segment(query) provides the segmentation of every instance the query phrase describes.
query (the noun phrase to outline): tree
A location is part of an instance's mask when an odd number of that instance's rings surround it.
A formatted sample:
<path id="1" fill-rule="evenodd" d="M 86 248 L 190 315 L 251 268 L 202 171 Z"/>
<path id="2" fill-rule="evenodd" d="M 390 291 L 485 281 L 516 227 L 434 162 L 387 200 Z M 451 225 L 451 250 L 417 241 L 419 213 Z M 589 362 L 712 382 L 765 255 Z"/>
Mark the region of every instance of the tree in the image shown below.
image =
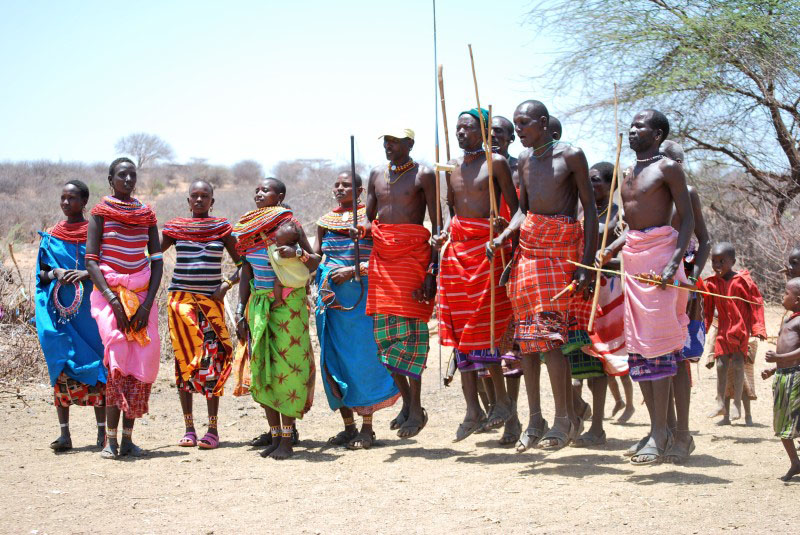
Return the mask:
<path id="1" fill-rule="evenodd" d="M 264 172 L 261 164 L 253 160 L 242 160 L 233 166 L 232 171 L 236 182 L 242 184 L 251 184 L 255 185 L 260 179 L 264 178 Z"/>
<path id="2" fill-rule="evenodd" d="M 118 140 L 115 146 L 117 153 L 128 154 L 137 160 L 137 168 L 143 168 L 152 163 L 162 160 L 170 161 L 174 159 L 174 152 L 170 145 L 157 136 L 151 134 L 141 133 L 133 133 Z"/>
<path id="3" fill-rule="evenodd" d="M 800 21 L 800 0 L 578 0 L 571 2 L 541 2 L 529 14 L 529 23 L 556 33 L 559 41 L 565 45 L 546 74 L 552 88 L 558 90 L 581 87 L 587 103 L 569 113 L 575 118 L 607 119 L 613 106 L 612 82 L 619 82 L 621 120 L 646 107 L 655 107 L 669 116 L 674 134 L 705 168 L 722 166 L 740 172 L 742 179 L 730 184 L 748 199 L 772 211 L 772 224 L 778 224 L 792 203 L 800 194 L 800 107 L 800 40 L 796 39 Z"/>

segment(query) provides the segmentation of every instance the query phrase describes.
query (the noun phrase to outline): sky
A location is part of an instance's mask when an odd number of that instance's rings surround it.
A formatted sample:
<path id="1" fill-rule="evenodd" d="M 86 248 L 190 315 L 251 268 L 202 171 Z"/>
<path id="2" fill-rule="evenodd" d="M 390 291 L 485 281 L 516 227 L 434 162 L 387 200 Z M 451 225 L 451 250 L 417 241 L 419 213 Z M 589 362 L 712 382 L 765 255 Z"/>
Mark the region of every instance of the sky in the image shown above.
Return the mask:
<path id="1" fill-rule="evenodd" d="M 268 171 L 276 162 L 300 158 L 321 158 L 343 163 L 349 160 L 349 135 L 356 136 L 358 161 L 373 166 L 385 161 L 379 134 L 388 129 L 410 127 L 417 133 L 413 157 L 433 163 L 436 111 L 432 0 L 334 2 L 318 0 L 299 2 L 253 1 L 210 2 L 202 0 L 157 2 L 0 0 L 0 161 L 38 160 L 108 162 L 118 155 L 113 146 L 122 136 L 139 131 L 158 135 L 174 148 L 177 163 L 199 158 L 227 166 L 246 159 L 258 160 Z M 478 2 L 471 0 L 439 0 L 437 4 L 438 61 L 443 65 L 452 154 L 459 154 L 453 129 L 459 112 L 476 105 L 467 45 L 473 45 L 482 107 L 492 104 L 494 113 L 511 117 L 517 104 L 531 97 L 543 101 L 555 117 L 578 104 L 570 93 L 554 95 L 531 78 L 544 73 L 555 56 L 554 37 L 540 34 L 527 15 L 533 5 L 527 1 Z M 563 139 L 583 147 L 590 163 L 613 157 L 614 127 L 590 128 L 592 139 L 576 139 L 579 129 L 565 121 Z M 444 129 L 440 126 L 441 157 L 444 161 Z M 510 152 L 515 156 L 523 147 L 516 141 Z"/>

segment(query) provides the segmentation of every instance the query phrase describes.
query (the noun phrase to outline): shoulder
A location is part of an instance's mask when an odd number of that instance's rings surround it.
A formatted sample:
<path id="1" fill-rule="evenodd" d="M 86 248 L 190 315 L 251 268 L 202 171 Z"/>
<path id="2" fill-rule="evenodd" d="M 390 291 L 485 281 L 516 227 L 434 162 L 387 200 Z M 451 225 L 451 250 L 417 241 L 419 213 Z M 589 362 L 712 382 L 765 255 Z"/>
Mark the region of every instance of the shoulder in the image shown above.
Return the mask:
<path id="1" fill-rule="evenodd" d="M 435 174 L 433 170 L 429 167 L 420 163 L 419 165 L 417 173 L 417 178 L 422 181 L 435 180 Z"/>
<path id="2" fill-rule="evenodd" d="M 374 166 L 370 171 L 369 177 L 369 181 L 373 181 L 384 169 L 385 171 L 385 166 Z"/>
<path id="3" fill-rule="evenodd" d="M 570 165 L 575 164 L 585 164 L 586 160 L 585 154 L 581 148 L 576 146 L 571 145 L 567 145 L 560 153 L 561 157 Z"/>
<path id="4" fill-rule="evenodd" d="M 680 164 L 670 159 L 666 158 L 662 158 L 658 163 L 658 168 L 663 174 L 666 179 L 671 179 L 684 178 L 683 168 Z"/>

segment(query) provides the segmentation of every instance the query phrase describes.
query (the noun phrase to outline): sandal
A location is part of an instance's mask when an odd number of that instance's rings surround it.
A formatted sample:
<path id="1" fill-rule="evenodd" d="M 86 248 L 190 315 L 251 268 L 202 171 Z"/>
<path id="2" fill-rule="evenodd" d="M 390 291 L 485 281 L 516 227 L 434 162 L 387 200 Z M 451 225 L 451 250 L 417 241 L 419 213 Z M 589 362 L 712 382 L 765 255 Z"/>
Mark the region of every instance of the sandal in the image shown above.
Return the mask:
<path id="1" fill-rule="evenodd" d="M 62 436 L 50 443 L 50 448 L 55 452 L 62 452 L 67 451 L 72 449 L 72 445 L 71 438 L 66 438 Z"/>
<path id="2" fill-rule="evenodd" d="M 178 446 L 185 447 L 193 447 L 197 446 L 197 436 L 194 431 L 186 432 L 182 439 L 179 441 Z"/>
<path id="3" fill-rule="evenodd" d="M 522 429 L 517 415 L 507 422 L 504 427 L 504 432 L 502 436 L 499 440 L 499 444 L 503 446 L 514 445 L 520 438 Z"/>
<path id="4" fill-rule="evenodd" d="M 481 429 L 483 422 L 483 418 L 478 419 L 480 420 L 474 421 L 465 421 L 459 424 L 456 434 L 456 438 L 452 442 L 459 442 L 463 440 L 475 432 Z"/>
<path id="5" fill-rule="evenodd" d="M 670 433 L 667 438 L 667 441 L 664 448 L 660 449 L 656 446 L 649 445 L 649 441 L 646 445 L 632 456 L 630 460 L 631 464 L 638 465 L 645 465 L 654 464 L 663 461 L 665 451 L 668 451 L 673 446 L 674 442 L 673 435 Z M 644 460 L 636 460 L 641 458 L 645 456 Z"/>
<path id="6" fill-rule="evenodd" d="M 198 448 L 207 450 L 216 449 L 219 445 L 220 441 L 218 436 L 208 432 L 201 438 L 198 443 Z"/>
<path id="7" fill-rule="evenodd" d="M 514 416 L 514 412 L 509 408 L 502 407 L 496 404 L 488 415 L 486 424 L 483 426 L 485 430 L 493 430 L 501 427 Z"/>
<path id="8" fill-rule="evenodd" d="M 570 429 L 568 433 L 556 429 L 552 429 L 541 438 L 539 445 L 541 449 L 553 451 L 561 449 L 568 445 L 571 441 L 577 430 L 570 420 Z M 542 442 L 548 440 L 556 441 L 552 444 L 542 444 Z M 566 417 L 555 417 L 558 418 L 569 419 Z"/>
<path id="9" fill-rule="evenodd" d="M 270 430 L 257 436 L 250 440 L 249 445 L 255 447 L 263 447 L 270 446 L 272 442 L 272 435 Z"/>
<path id="10" fill-rule="evenodd" d="M 374 431 L 366 434 L 362 432 L 357 434 L 353 439 L 346 444 L 346 448 L 350 450 L 366 449 L 370 449 L 374 444 L 376 439 L 376 435 Z"/>
<path id="11" fill-rule="evenodd" d="M 358 430 L 356 429 L 349 431 L 346 429 L 341 431 L 334 436 L 329 438 L 327 442 L 329 445 L 338 446 L 342 446 L 347 444 L 358 436 Z"/>
<path id="12" fill-rule="evenodd" d="M 528 449 L 536 446 L 541 440 L 544 435 L 549 432 L 549 427 L 547 421 L 543 419 L 543 423 L 541 429 L 533 427 L 528 427 L 517 442 L 516 449 L 517 453 L 523 453 Z"/>
<path id="13" fill-rule="evenodd" d="M 592 447 L 606 444 L 606 434 L 604 430 L 600 435 L 594 435 L 589 431 L 579 436 L 573 441 L 571 445 L 572 447 L 581 448 Z"/>
<path id="14" fill-rule="evenodd" d="M 627 457 L 631 457 L 637 453 L 641 449 L 646 445 L 649 439 L 649 434 L 641 439 L 636 443 L 623 452 L 623 456 Z"/>
<path id="15" fill-rule="evenodd" d="M 398 436 L 405 439 L 412 438 L 416 436 L 424 429 L 428 422 L 428 414 L 426 410 L 422 408 L 423 415 L 423 419 L 422 424 L 418 426 L 413 424 L 408 425 L 407 421 L 398 431 Z M 402 429 L 411 430 L 411 433 L 405 436 L 400 436 L 399 433 Z"/>
<path id="16" fill-rule="evenodd" d="M 671 448 L 665 451 L 663 458 L 664 462 L 675 464 L 681 464 L 686 461 L 689 456 L 694 452 L 696 448 L 694 440 L 692 436 L 690 436 L 690 441 L 689 446 L 685 454 L 683 453 L 673 453 L 674 446 Z"/>

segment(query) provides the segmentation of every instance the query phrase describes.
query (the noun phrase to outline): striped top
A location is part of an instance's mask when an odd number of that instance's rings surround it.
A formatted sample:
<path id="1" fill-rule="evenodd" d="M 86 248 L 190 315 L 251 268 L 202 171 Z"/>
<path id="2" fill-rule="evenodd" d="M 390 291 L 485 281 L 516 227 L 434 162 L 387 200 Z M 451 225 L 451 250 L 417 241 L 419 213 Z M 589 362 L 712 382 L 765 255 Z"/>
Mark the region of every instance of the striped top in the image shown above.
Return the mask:
<path id="1" fill-rule="evenodd" d="M 353 266 L 355 262 L 355 253 L 353 241 L 349 236 L 328 230 L 323 237 L 322 246 L 322 250 L 325 256 L 324 264 L 327 266 Z M 361 239 L 359 242 L 360 262 L 367 262 L 372 249 L 373 244 L 371 239 Z"/>
<path id="2" fill-rule="evenodd" d="M 224 249 L 224 243 L 220 240 L 203 242 L 184 240 L 176 240 L 175 244 L 176 254 L 176 262 L 171 282 L 168 291 L 183 291 L 211 296 L 222 281 L 222 261 Z"/>
<path id="3" fill-rule="evenodd" d="M 100 246 L 100 261 L 119 273 L 130 274 L 139 272 L 149 263 L 145 252 L 149 239 L 147 226 L 133 226 L 121 223 L 104 217 L 102 240 Z"/>
<path id="4" fill-rule="evenodd" d="M 255 289 L 260 289 L 269 290 L 273 288 L 276 275 L 269 260 L 267 249 L 262 247 L 246 255 L 245 259 L 252 267 L 254 277 L 253 282 Z"/>

